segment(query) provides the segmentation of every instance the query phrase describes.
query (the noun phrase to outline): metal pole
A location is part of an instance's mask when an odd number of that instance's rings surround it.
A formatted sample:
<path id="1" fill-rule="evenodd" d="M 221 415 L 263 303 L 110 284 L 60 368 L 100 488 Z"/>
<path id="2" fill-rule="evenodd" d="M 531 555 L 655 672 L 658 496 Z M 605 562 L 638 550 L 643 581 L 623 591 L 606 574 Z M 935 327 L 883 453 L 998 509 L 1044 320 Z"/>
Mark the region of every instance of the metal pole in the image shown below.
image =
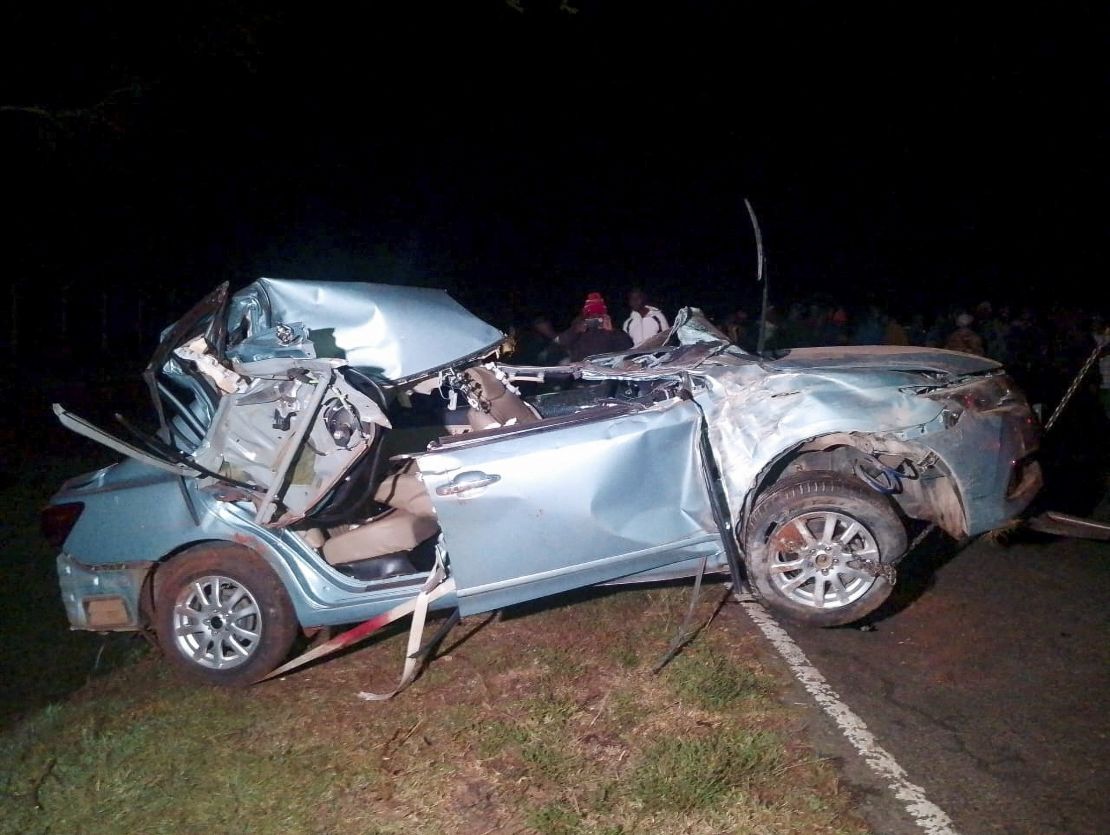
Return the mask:
<path id="1" fill-rule="evenodd" d="M 763 282 L 759 333 L 757 345 L 757 354 L 762 356 L 764 352 L 766 339 L 766 322 L 768 302 L 768 289 L 769 283 L 765 278 Z"/>
<path id="2" fill-rule="evenodd" d="M 762 298 L 757 347 L 757 354 L 763 354 L 766 338 L 766 324 L 768 293 L 768 282 L 765 276 L 765 261 L 761 230 L 754 210 L 749 200 L 744 197 L 744 202 L 751 220 L 755 237 L 757 260 L 757 281 L 762 283 Z"/>

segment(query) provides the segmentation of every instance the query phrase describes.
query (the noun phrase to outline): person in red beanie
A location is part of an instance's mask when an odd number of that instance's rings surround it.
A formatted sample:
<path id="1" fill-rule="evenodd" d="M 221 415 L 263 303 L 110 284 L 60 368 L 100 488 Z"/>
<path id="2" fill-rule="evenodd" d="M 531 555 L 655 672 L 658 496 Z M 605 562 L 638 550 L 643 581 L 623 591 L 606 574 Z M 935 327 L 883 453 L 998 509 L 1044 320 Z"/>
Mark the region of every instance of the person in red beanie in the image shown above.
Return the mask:
<path id="1" fill-rule="evenodd" d="M 573 324 L 557 338 L 558 343 L 566 349 L 572 362 L 577 362 L 593 355 L 621 351 L 632 347 L 632 340 L 624 331 L 614 329 L 606 304 L 601 294 L 597 292 L 590 292 L 587 297 L 580 316 L 576 318 Z"/>

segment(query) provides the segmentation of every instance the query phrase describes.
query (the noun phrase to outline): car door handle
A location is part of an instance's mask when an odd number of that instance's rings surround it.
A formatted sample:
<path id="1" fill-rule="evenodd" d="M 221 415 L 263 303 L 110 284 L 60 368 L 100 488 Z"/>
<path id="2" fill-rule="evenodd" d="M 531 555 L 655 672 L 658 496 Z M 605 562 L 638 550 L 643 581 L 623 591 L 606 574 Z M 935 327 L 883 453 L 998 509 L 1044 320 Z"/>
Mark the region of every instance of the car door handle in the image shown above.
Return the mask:
<path id="1" fill-rule="evenodd" d="M 500 480 L 501 476 L 494 474 L 489 474 L 479 471 L 465 471 L 455 476 L 449 483 L 436 488 L 436 494 L 442 496 L 456 495 L 468 491 L 488 486 Z"/>

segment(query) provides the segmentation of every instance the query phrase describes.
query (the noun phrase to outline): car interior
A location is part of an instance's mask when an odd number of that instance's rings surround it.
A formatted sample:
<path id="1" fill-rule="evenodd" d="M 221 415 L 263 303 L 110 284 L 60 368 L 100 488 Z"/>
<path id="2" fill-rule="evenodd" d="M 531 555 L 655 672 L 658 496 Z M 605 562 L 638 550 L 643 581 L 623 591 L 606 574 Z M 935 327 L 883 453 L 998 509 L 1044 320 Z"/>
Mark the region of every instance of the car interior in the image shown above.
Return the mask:
<path id="1" fill-rule="evenodd" d="M 360 580 L 371 581 L 425 572 L 433 567 L 439 528 L 432 502 L 416 471 L 413 455 L 458 443 L 474 443 L 522 431 L 553 430 L 572 422 L 619 415 L 673 395 L 673 384 L 659 379 L 637 382 L 583 381 L 568 373 L 514 386 L 511 367 L 492 364 L 445 370 L 409 390 L 385 389 L 369 376 L 347 365 L 338 369 L 347 385 L 374 401 L 389 419 L 392 429 L 362 424 L 361 429 L 372 436 L 371 447 L 291 530 L 335 570 Z M 197 447 L 220 399 L 219 385 L 194 357 L 178 353 L 186 362 L 169 357 L 154 382 L 160 407 L 172 417 L 165 422 L 172 446 L 187 450 Z M 340 414 L 329 430 L 343 431 L 342 421 L 352 416 Z"/>
<path id="2" fill-rule="evenodd" d="M 448 371 L 435 381 L 435 386 L 391 399 L 385 410 L 394 428 L 385 431 L 373 449 L 294 531 L 336 570 L 362 580 L 377 580 L 431 570 L 439 530 L 431 500 L 418 476 L 413 456 L 430 449 L 480 442 L 522 432 L 553 430 L 579 421 L 614 417 L 646 406 L 660 397 L 660 382 L 627 384 L 612 381 L 586 382 L 569 380 L 521 392 L 499 367 L 474 366 L 459 372 Z M 347 380 L 368 395 L 377 387 L 353 368 L 342 370 Z M 372 396 L 384 403 L 385 396 L 380 389 Z"/>
<path id="3" fill-rule="evenodd" d="M 328 564 L 341 572 L 363 580 L 377 580 L 430 570 L 434 560 L 434 543 L 440 531 L 430 497 L 419 478 L 412 455 L 458 435 L 510 426 L 523 426 L 540 422 L 542 417 L 490 369 L 478 366 L 444 376 L 452 382 L 429 392 L 396 397 L 387 403 L 385 394 L 371 380 L 353 369 L 343 369 L 346 380 L 382 405 L 395 428 L 383 432 L 371 450 L 295 531 L 305 542 L 317 550 Z"/>

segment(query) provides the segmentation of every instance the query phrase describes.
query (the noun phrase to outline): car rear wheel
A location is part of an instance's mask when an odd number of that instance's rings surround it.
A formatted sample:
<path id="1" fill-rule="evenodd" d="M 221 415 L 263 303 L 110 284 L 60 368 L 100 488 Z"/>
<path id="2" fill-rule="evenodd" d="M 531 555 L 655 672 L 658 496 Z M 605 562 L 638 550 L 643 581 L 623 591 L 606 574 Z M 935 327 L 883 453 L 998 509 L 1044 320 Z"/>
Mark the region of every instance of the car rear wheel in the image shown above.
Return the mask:
<path id="1" fill-rule="evenodd" d="M 281 581 L 261 557 L 243 546 L 217 544 L 199 547 L 176 556 L 155 575 L 155 615 L 158 638 L 165 657 L 180 670 L 195 679 L 222 686 L 246 686 L 266 674 L 285 659 L 298 632 L 296 616 Z"/>
<path id="2" fill-rule="evenodd" d="M 906 531 L 888 499 L 852 479 L 835 473 L 812 472 L 790 477 L 774 487 L 758 500 L 747 525 L 744 545 L 749 578 L 755 590 L 771 610 L 791 621 L 824 627 L 848 624 L 877 609 L 893 590 L 881 567 L 895 563 L 906 550 Z"/>

